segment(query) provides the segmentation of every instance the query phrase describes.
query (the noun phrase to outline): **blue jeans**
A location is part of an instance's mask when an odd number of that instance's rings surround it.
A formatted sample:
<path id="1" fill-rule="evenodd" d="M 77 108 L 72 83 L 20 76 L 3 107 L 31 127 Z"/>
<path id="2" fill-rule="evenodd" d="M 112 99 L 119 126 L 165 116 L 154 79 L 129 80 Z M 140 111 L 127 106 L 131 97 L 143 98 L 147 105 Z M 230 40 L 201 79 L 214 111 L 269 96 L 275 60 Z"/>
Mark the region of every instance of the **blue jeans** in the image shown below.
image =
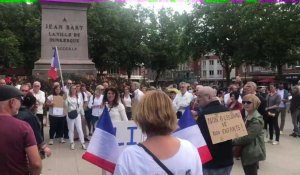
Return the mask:
<path id="1" fill-rule="evenodd" d="M 232 168 L 232 166 L 227 166 L 227 167 L 216 169 L 209 169 L 203 168 L 203 175 L 230 175 Z"/>

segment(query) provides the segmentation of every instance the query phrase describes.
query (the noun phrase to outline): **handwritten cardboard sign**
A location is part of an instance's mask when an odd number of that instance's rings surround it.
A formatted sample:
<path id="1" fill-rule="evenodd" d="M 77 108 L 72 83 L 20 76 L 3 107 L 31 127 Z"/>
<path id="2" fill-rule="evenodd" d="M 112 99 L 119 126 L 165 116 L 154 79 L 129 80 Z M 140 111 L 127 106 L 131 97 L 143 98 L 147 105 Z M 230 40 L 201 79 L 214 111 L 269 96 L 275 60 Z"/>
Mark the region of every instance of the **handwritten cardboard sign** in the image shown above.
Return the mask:
<path id="1" fill-rule="evenodd" d="M 64 113 L 64 100 L 62 96 L 53 96 L 53 115 L 58 115 L 56 116 L 64 115 L 65 111 Z"/>
<path id="2" fill-rule="evenodd" d="M 64 106 L 64 100 L 62 96 L 53 96 L 53 107 L 59 107 L 63 108 Z"/>
<path id="3" fill-rule="evenodd" d="M 229 140 L 237 138 L 244 136 L 248 134 L 243 120 L 240 111 L 236 110 L 232 111 L 217 113 L 206 115 L 205 116 L 205 117 L 213 144 L 215 144 Z"/>

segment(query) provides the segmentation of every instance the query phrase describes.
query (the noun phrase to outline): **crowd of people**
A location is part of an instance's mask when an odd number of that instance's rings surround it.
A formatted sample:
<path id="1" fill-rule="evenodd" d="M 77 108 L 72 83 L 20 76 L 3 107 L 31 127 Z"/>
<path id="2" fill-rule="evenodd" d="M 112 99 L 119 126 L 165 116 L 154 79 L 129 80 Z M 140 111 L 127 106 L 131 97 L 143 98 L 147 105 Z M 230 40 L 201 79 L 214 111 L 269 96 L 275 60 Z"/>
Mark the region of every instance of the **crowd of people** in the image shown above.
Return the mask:
<path id="1" fill-rule="evenodd" d="M 71 151 L 75 149 L 75 141 L 79 140 L 81 149 L 86 149 L 86 145 L 95 130 L 98 121 L 105 107 L 108 109 L 112 121 L 123 121 L 134 120 L 148 137 L 144 142 L 136 146 L 129 148 L 123 152 L 118 161 L 115 174 L 148 174 L 154 170 L 159 174 L 164 172 L 178 174 L 230 175 L 234 157 L 241 158 L 244 171 L 246 175 L 256 175 L 260 162 L 266 158 L 265 142 L 274 145 L 279 145 L 280 136 L 284 131 L 286 112 L 290 110 L 294 129 L 290 136 L 295 137 L 300 137 L 299 123 L 300 115 L 300 90 L 298 86 L 293 86 L 290 94 L 280 82 L 277 86 L 270 84 L 266 91 L 260 91 L 254 82 L 246 82 L 242 88 L 239 83 L 234 83 L 229 86 L 227 91 L 218 90 L 209 86 L 202 86 L 195 82 L 191 85 L 184 82 L 179 83 L 178 89 L 176 84 L 163 89 L 143 86 L 137 82 L 124 83 L 121 87 L 112 87 L 108 81 L 95 86 L 93 90 L 87 84 L 75 82 L 69 79 L 64 86 L 58 82 L 53 83 L 52 92 L 44 92 L 39 81 L 23 84 L 17 88 L 6 85 L 0 79 L 0 131 L 2 135 L 0 143 L 1 162 L 0 171 L 6 174 L 39 174 L 41 167 L 41 158 L 51 156 L 51 150 L 48 145 L 57 144 L 56 140 L 63 145 L 68 139 Z M 232 140 L 226 141 L 213 145 L 205 118 L 207 114 L 229 111 L 231 110 L 239 110 L 244 120 L 248 135 Z M 213 158 L 212 160 L 202 165 L 199 161 L 200 157 L 194 154 L 198 151 L 188 142 L 175 138 L 171 134 L 176 128 L 178 119 L 182 116 L 187 107 L 190 107 L 192 114 L 200 129 Z M 44 137 L 44 126 L 49 120 L 49 138 Z M 138 163 L 142 159 L 150 163 L 148 167 Z M 187 163 L 186 155 L 192 155 L 196 156 Z M 15 151 L 4 146 L 8 144 L 12 147 Z M 153 160 L 153 154 L 159 162 Z M 136 166 L 132 170 L 132 161 Z M 286 106 L 289 101 L 291 106 Z"/>

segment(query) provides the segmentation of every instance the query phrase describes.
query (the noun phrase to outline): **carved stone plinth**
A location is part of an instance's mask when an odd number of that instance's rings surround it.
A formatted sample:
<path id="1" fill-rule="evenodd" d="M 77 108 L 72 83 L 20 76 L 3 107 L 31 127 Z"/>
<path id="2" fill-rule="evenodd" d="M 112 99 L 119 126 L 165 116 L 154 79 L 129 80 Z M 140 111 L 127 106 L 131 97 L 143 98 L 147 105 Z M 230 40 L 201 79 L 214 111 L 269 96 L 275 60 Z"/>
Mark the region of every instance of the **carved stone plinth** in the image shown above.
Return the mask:
<path id="1" fill-rule="evenodd" d="M 54 52 L 53 48 L 57 47 L 63 74 L 68 73 L 73 73 L 82 76 L 91 75 L 95 75 L 96 71 L 94 63 L 89 59 L 88 54 L 87 20 L 87 9 L 89 4 L 81 3 L 41 3 L 42 10 L 41 43 L 41 57 L 35 64 L 33 75 L 39 74 L 39 77 L 47 79 L 47 73 L 50 67 L 51 60 Z"/>

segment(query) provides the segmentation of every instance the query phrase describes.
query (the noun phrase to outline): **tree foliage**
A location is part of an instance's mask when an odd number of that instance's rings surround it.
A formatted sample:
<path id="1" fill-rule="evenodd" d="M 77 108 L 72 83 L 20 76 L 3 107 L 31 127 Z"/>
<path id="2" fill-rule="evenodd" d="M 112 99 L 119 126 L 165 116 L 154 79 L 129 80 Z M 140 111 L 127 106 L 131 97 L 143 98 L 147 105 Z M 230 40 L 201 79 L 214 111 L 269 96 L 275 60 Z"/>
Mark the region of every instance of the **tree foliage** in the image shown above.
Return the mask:
<path id="1" fill-rule="evenodd" d="M 0 4 L 0 9 L 0 63 L 3 68 L 16 67 L 24 67 L 32 69 L 35 61 L 39 58 L 40 54 L 40 30 L 41 26 L 39 6 L 38 4 L 33 4 L 29 5 L 24 3 L 17 4 L 16 2 L 11 4 Z"/>
<path id="2" fill-rule="evenodd" d="M 282 73 L 281 69 L 284 64 L 295 62 L 295 58 L 299 49 L 299 32 L 300 28 L 299 17 L 299 4 L 283 3 L 278 4 L 204 4 L 196 5 L 192 13 L 189 17 L 188 23 L 185 32 L 188 37 L 184 40 L 188 47 L 185 51 L 195 59 L 205 54 L 213 53 L 219 56 L 222 65 L 226 73 L 226 79 L 229 84 L 230 78 L 230 72 L 234 67 L 238 67 L 241 63 L 256 64 L 263 66 L 269 65 L 273 67 L 277 67 L 278 73 L 280 76 Z"/>
<path id="3" fill-rule="evenodd" d="M 176 68 L 179 63 L 187 59 L 181 55 L 181 52 L 179 51 L 180 45 L 180 41 L 181 43 L 180 37 L 182 34 L 183 28 L 180 14 L 170 9 L 163 8 L 159 10 L 158 15 L 155 15 L 152 11 L 149 16 L 150 22 L 148 25 L 148 36 L 147 45 L 151 51 L 150 60 L 147 66 L 156 72 L 155 84 L 157 84 L 160 77 L 164 71 Z"/>

